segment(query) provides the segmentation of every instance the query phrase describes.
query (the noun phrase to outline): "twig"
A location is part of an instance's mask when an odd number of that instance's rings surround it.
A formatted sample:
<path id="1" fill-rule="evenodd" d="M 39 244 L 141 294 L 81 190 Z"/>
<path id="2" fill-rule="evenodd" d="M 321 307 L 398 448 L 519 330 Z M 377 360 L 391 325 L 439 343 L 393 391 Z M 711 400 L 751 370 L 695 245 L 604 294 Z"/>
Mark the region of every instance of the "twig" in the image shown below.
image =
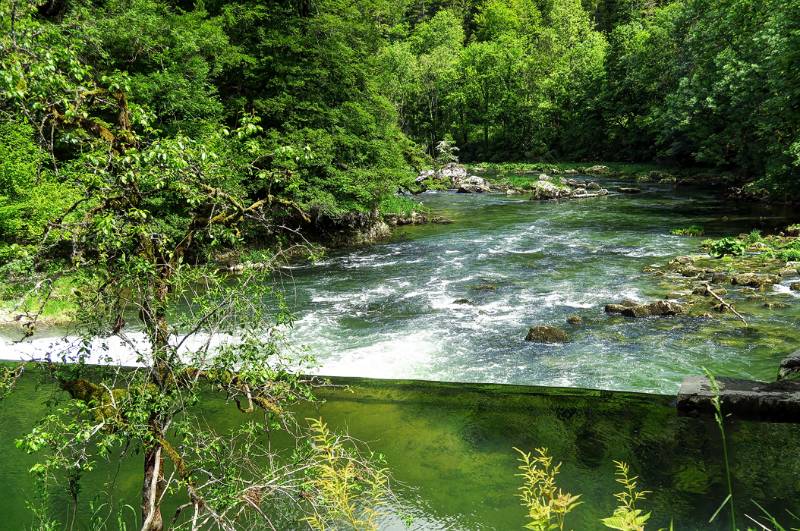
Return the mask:
<path id="1" fill-rule="evenodd" d="M 710 286 L 708 282 L 704 284 L 708 294 L 715 298 L 723 307 L 729 309 L 733 313 L 740 319 L 741 319 L 745 326 L 749 326 L 745 318 L 734 308 L 732 304 L 727 302 L 714 292 Z"/>

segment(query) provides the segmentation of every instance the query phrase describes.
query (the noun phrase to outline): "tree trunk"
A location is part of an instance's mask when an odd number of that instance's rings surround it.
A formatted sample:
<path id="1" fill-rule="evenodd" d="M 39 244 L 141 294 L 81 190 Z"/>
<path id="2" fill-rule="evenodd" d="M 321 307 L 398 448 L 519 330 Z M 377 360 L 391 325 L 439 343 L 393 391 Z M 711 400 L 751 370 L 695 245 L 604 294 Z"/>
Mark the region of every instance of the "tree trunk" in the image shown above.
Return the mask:
<path id="1" fill-rule="evenodd" d="M 162 531 L 164 526 L 160 508 L 160 504 L 165 485 L 163 469 L 162 447 L 158 442 L 146 449 L 144 463 L 144 475 L 142 493 L 142 531 Z"/>

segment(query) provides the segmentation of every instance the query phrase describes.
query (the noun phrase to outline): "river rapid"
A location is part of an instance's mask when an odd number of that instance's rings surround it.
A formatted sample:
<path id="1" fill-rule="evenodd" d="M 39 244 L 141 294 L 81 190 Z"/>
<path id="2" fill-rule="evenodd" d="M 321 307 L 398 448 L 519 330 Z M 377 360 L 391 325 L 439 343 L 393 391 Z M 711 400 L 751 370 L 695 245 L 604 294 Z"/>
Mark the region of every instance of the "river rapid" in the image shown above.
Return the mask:
<path id="1" fill-rule="evenodd" d="M 704 366 L 718 374 L 748 378 L 773 379 L 780 359 L 800 345 L 794 330 L 800 304 L 769 311 L 756 308 L 751 327 L 747 330 L 726 319 L 716 321 L 689 317 L 633 319 L 605 315 L 603 305 L 624 299 L 645 300 L 667 296 L 671 287 L 642 268 L 665 263 L 677 255 L 699 252 L 700 239 L 671 235 L 672 228 L 701 225 L 711 237 L 782 225 L 782 213 L 722 202 L 712 191 L 675 189 L 667 185 L 646 185 L 642 193 L 555 202 L 530 201 L 522 195 L 431 193 L 418 196 L 426 207 L 453 220 L 454 224 L 405 227 L 397 231 L 389 242 L 331 254 L 323 262 L 291 270 L 291 297 L 297 316 L 291 338 L 308 346 L 320 364 L 319 373 L 332 375 L 524 384 L 673 393 L 684 376 L 701 373 Z M 563 327 L 571 335 L 568 344 L 547 345 L 523 341 L 529 326 L 548 324 Z M 798 296 L 781 285 L 765 296 L 790 302 Z M 569 315 L 580 315 L 585 324 L 574 328 L 565 322 Z M 603 184 L 613 189 L 617 183 L 607 180 Z"/>
<path id="2" fill-rule="evenodd" d="M 800 293 L 788 290 L 794 276 L 751 300 L 730 299 L 747 315 L 751 326 L 743 327 L 730 314 L 709 319 L 688 316 L 640 319 L 605 315 L 603 305 L 627 299 L 642 301 L 668 297 L 676 287 L 643 268 L 664 264 L 678 255 L 699 253 L 702 239 L 673 236 L 670 230 L 693 225 L 702 226 L 710 238 L 758 229 L 770 230 L 789 224 L 787 213 L 773 207 L 724 202 L 715 191 L 643 183 L 641 193 L 558 201 L 529 201 L 525 195 L 428 193 L 415 197 L 436 214 L 451 219 L 454 223 L 400 227 L 387 242 L 332 252 L 317 263 L 283 269 L 279 277 L 296 320 L 288 332 L 291 343 L 305 347 L 318 363 L 315 371 L 323 375 L 552 386 L 674 394 L 684 376 L 702 373 L 704 366 L 718 375 L 774 380 L 780 359 L 800 347 L 796 324 L 800 316 Z M 53 346 L 56 331 L 23 344 L 0 338 L 3 359 L 27 358 L 68 349 L 62 341 Z M 137 356 L 113 337 L 98 344 L 92 362 L 131 364 Z M 569 341 L 562 344 L 541 344 L 524 341 L 529 326 L 556 325 L 568 331 Z M 612 190 L 627 183 L 602 178 L 602 185 Z M 565 321 L 571 315 L 582 317 L 583 325 L 573 327 Z M 765 300 L 777 302 L 772 309 L 764 309 Z"/>

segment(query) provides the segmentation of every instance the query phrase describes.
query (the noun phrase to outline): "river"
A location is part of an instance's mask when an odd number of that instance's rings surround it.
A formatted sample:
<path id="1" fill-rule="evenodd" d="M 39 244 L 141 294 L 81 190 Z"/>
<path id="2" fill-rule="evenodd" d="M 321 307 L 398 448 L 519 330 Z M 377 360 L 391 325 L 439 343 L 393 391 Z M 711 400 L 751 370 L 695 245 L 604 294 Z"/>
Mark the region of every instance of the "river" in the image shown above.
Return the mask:
<path id="1" fill-rule="evenodd" d="M 426 193 L 417 198 L 453 224 L 401 227 L 388 242 L 333 252 L 316 264 L 286 268 L 280 275 L 297 318 L 289 336 L 316 357 L 320 374 L 368 378 L 344 380 L 353 392 L 322 390 L 323 405 L 299 407 L 298 418 L 321 415 L 337 430 L 347 430 L 384 455 L 396 481 L 397 502 L 386 509 L 382 529 L 402 529 L 407 516 L 413 529 L 520 529 L 526 520 L 516 497 L 515 445 L 528 451 L 545 445 L 564 464 L 559 484 L 585 501 L 568 520 L 569 529 L 600 529 L 599 518 L 610 515 L 615 505 L 614 459 L 628 461 L 642 488 L 652 491 L 643 507 L 654 514 L 649 530 L 675 523 L 675 529 L 725 529 L 724 518 L 707 522 L 726 494 L 719 436 L 714 420 L 677 417 L 671 398 L 683 377 L 707 368 L 719 375 L 772 380 L 782 357 L 800 347 L 796 326 L 800 311 L 796 296 L 780 285 L 757 301 L 733 299 L 752 322 L 745 328 L 728 316 L 708 320 L 686 316 L 637 320 L 605 315 L 603 305 L 625 299 L 647 300 L 666 296 L 673 287 L 642 269 L 697 250 L 701 239 L 670 235 L 671 229 L 700 224 L 711 237 L 786 224 L 785 215 L 765 207 L 725 204 L 711 191 L 645 184 L 642 193 L 558 202 L 538 202 L 495 194 Z M 755 500 L 783 519 L 788 509 L 799 515 L 800 427 L 793 425 L 731 421 L 727 426 L 738 511 L 756 516 Z M 14 529 L 31 522 L 25 503 L 36 490 L 27 471 L 33 461 L 12 446 L 46 410 L 45 399 L 51 392 L 26 375 L 13 397 L 0 403 L 3 496 L 0 509 Z M 141 464 L 136 456 L 118 463 L 102 463 L 86 477 L 82 498 L 135 505 Z M 210 398 L 202 404 L 208 422 L 223 431 L 248 419 L 219 400 Z M 571 341 L 555 346 L 523 341 L 529 326 L 552 323 L 567 330 Z M 5 339 L 3 357 L 19 357 L 47 349 L 48 338 L 17 345 Z M 763 297 L 790 304 L 770 311 L 763 307 Z M 52 502 L 55 513 L 66 510 L 66 497 L 57 494 Z M 567 316 L 581 315 L 582 326 L 566 325 Z M 435 380 L 454 384 L 402 380 Z"/>
<path id="2" fill-rule="evenodd" d="M 795 327 L 800 314 L 800 304 L 764 311 L 762 300 L 747 307 L 753 321 L 747 329 L 725 318 L 719 321 L 687 317 L 637 320 L 605 315 L 603 305 L 625 299 L 643 300 L 666 297 L 673 288 L 642 268 L 663 263 L 680 254 L 697 253 L 702 239 L 673 236 L 670 230 L 697 224 L 711 237 L 747 232 L 754 228 L 780 226 L 784 218 L 773 210 L 724 203 L 711 191 L 673 189 L 667 185 L 644 185 L 643 193 L 558 202 L 532 202 L 514 195 L 437 193 L 419 196 L 426 207 L 453 220 L 454 224 L 405 227 L 397 231 L 392 241 L 329 255 L 322 263 L 291 270 L 290 294 L 297 316 L 292 338 L 308 346 L 320 364 L 321 374 L 386 378 L 414 378 L 447 381 L 505 383 L 668 393 L 675 393 L 683 376 L 702 373 L 703 366 L 720 375 L 773 380 L 781 358 L 800 347 Z M 551 324 L 565 328 L 571 337 L 567 344 L 543 345 L 523 341 L 529 326 Z M 790 303 L 798 298 L 783 285 L 765 296 Z M 565 319 L 573 313 L 582 317 L 584 325 L 570 328 Z M 610 188 L 620 183 L 605 181 Z"/>

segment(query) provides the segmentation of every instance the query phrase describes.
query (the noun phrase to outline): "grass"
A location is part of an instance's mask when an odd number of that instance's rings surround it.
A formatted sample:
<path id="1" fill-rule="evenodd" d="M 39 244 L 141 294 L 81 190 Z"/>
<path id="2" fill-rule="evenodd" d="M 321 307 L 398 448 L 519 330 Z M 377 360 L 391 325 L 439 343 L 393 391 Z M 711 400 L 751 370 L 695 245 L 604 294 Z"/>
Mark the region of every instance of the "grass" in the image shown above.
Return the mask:
<path id="1" fill-rule="evenodd" d="M 380 203 L 378 208 L 381 215 L 410 216 L 413 212 L 426 214 L 430 212 L 429 208 L 408 197 L 399 195 L 391 195 L 383 199 Z"/>
<path id="2" fill-rule="evenodd" d="M 0 321 L 14 322 L 16 316 L 22 314 L 34 315 L 39 313 L 39 319 L 41 323 L 50 324 L 66 323 L 72 320 L 77 309 L 76 303 L 73 294 L 73 279 L 67 275 L 54 281 L 49 297 L 44 300 L 42 291 L 22 293 L 15 291 L 12 286 L 4 285 L 0 291 Z"/>
<path id="3" fill-rule="evenodd" d="M 487 163 L 466 164 L 470 173 L 485 173 L 488 177 L 501 182 L 506 182 L 511 186 L 517 186 L 538 178 L 539 173 L 552 174 L 554 169 L 560 171 L 585 169 L 597 165 L 608 166 L 609 172 L 604 175 L 621 179 L 643 181 L 675 182 L 680 178 L 681 180 L 696 181 L 701 184 L 712 182 L 726 182 L 734 180 L 731 174 L 715 171 L 710 174 L 708 169 L 687 167 L 673 167 L 650 163 L 633 163 L 600 161 L 594 162 L 539 162 Z"/>
<path id="4" fill-rule="evenodd" d="M 693 225 L 688 227 L 682 228 L 677 228 L 672 230 L 671 233 L 672 235 L 692 237 L 699 237 L 704 235 L 704 230 L 701 226 Z"/>
<path id="5" fill-rule="evenodd" d="M 785 262 L 800 261 L 800 237 L 789 237 L 777 235 L 762 236 L 760 231 L 755 230 L 748 234 L 742 234 L 736 237 L 728 237 L 717 240 L 707 240 L 702 243 L 709 251 L 711 255 L 716 257 L 731 256 L 756 256 L 766 260 L 776 259 Z"/>

